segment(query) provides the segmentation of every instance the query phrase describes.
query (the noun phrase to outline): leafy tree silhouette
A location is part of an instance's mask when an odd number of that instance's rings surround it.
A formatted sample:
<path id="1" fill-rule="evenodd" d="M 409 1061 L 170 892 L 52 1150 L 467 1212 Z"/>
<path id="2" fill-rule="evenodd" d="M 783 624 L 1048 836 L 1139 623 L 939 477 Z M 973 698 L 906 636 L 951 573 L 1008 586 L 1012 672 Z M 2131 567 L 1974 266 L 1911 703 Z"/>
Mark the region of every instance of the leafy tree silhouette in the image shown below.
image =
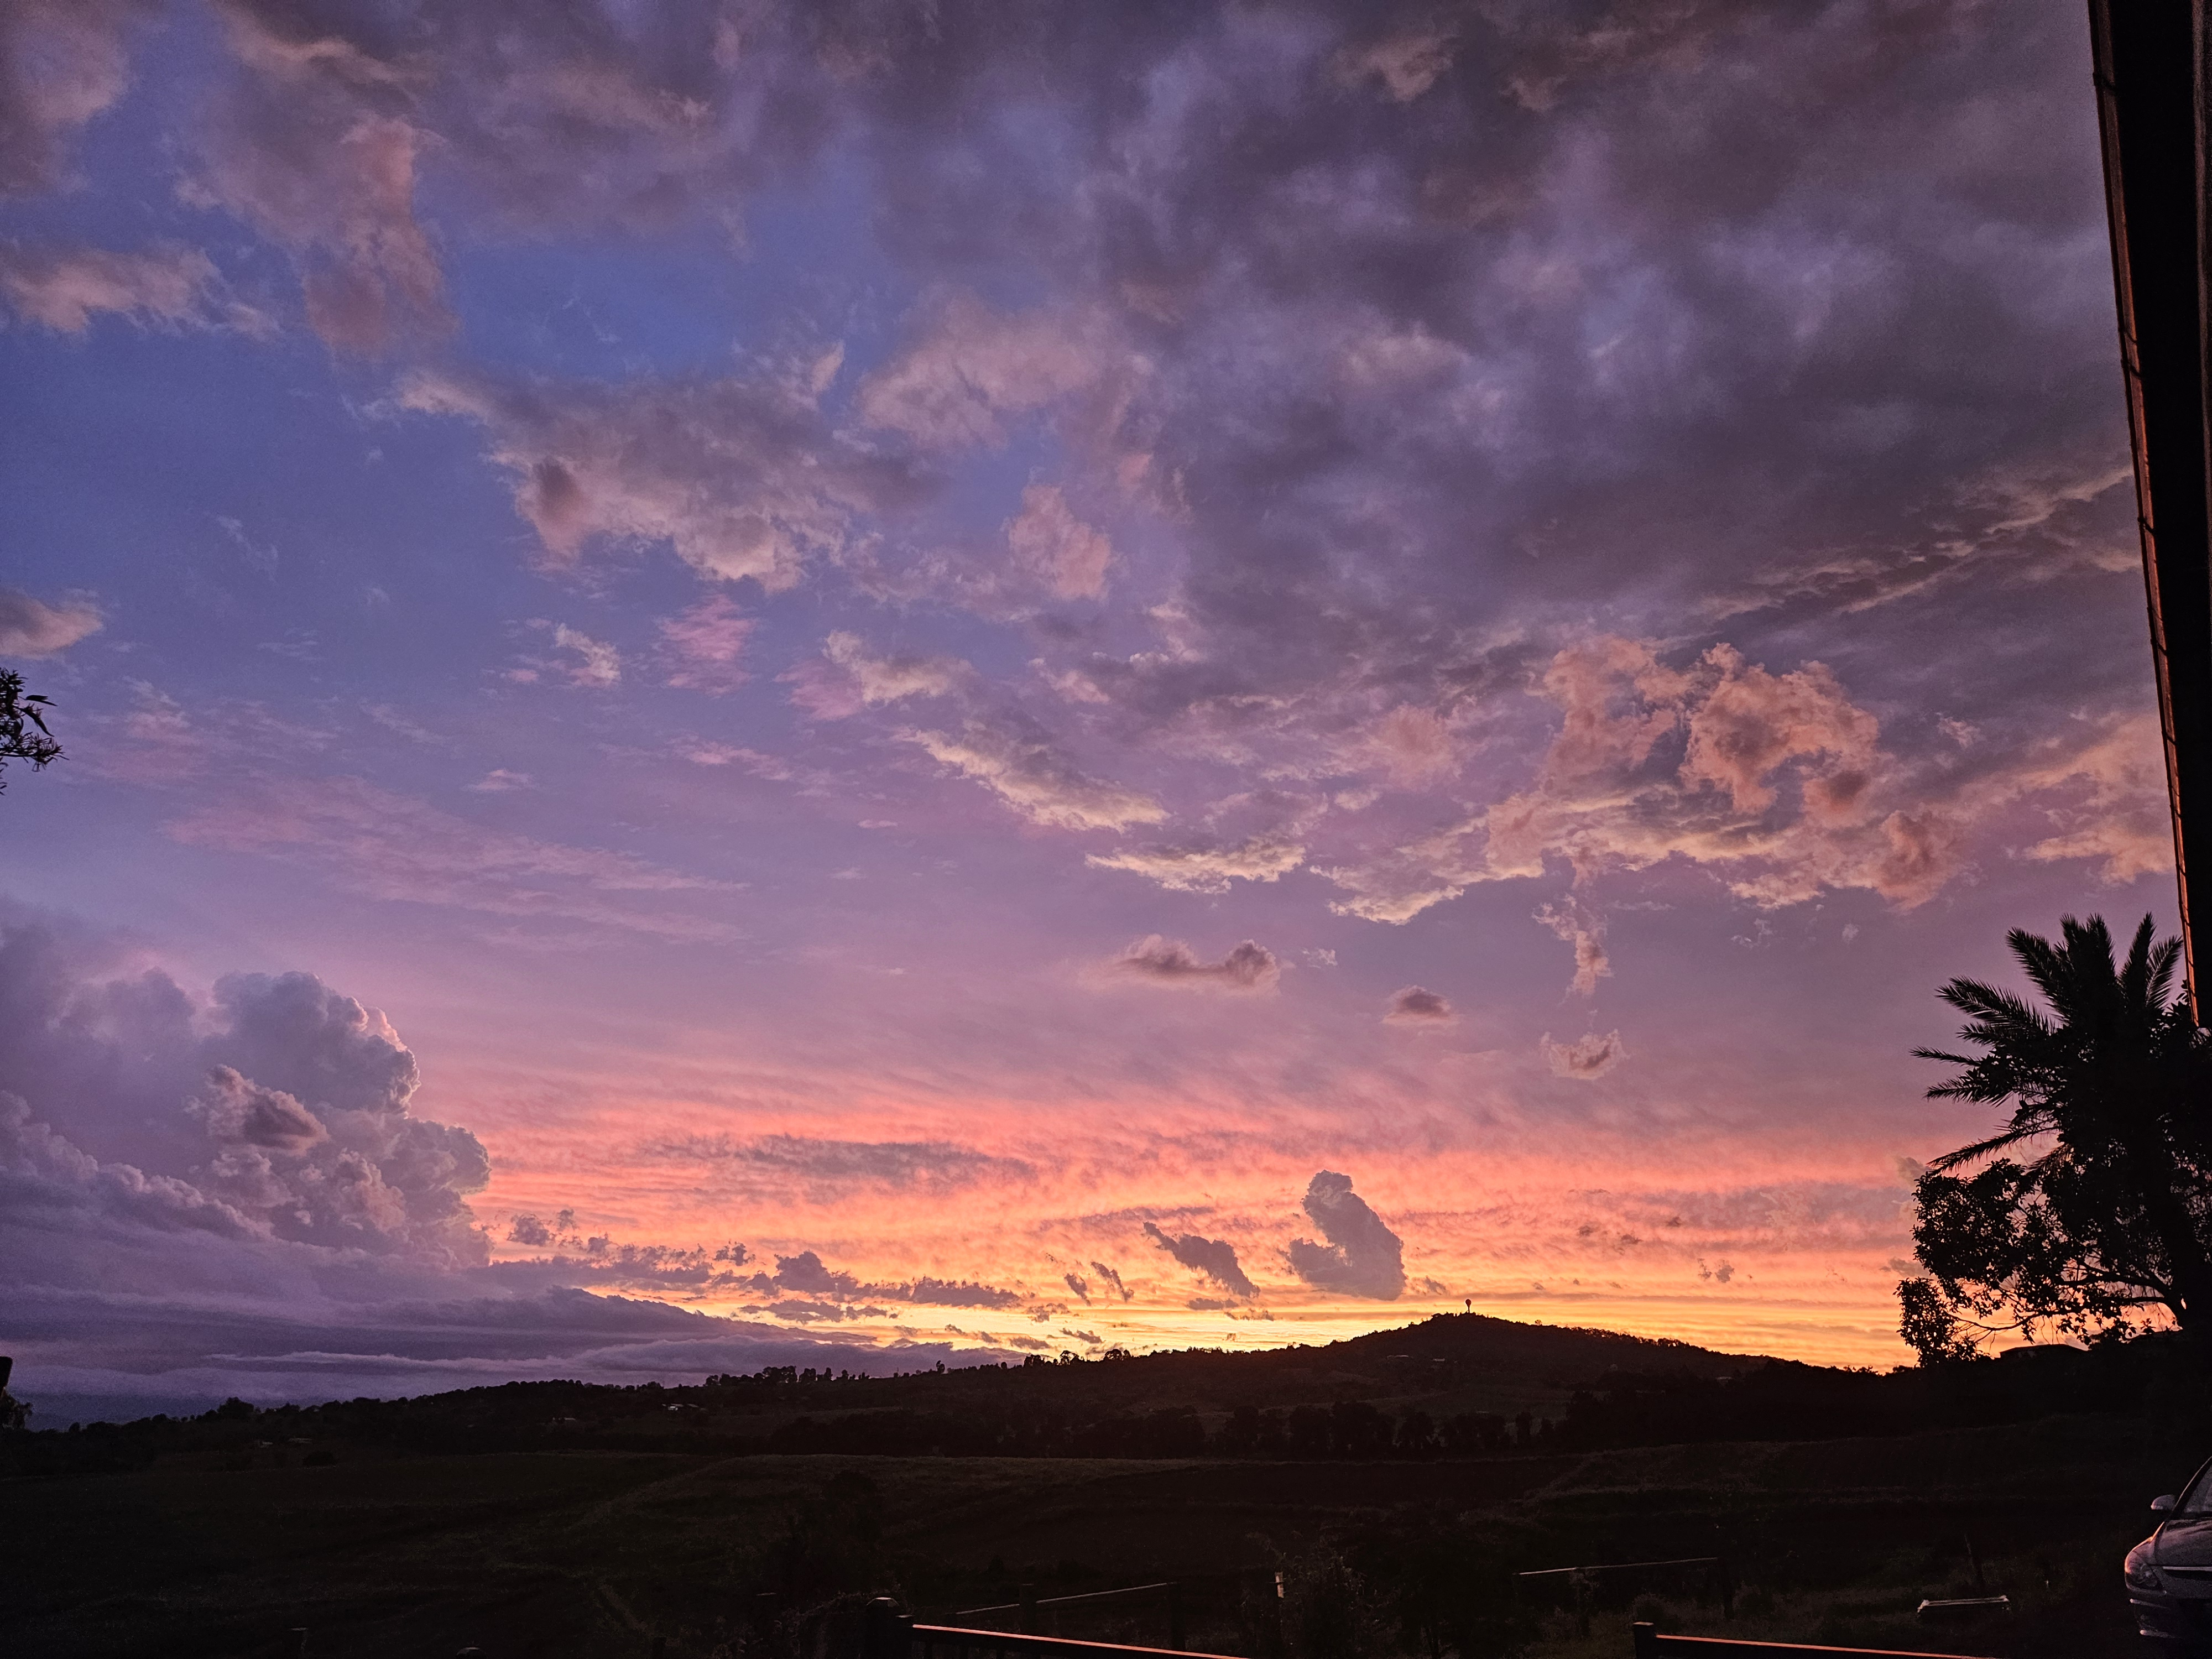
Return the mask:
<path id="1" fill-rule="evenodd" d="M 8 760 L 26 760 L 36 769 L 42 769 L 53 761 L 65 757 L 60 744 L 50 736 L 42 712 L 52 706 L 51 698 L 26 691 L 21 674 L 14 671 L 0 669 L 0 790 L 5 790 L 4 769 Z"/>
<path id="2" fill-rule="evenodd" d="M 1921 1049 L 1915 1054 L 1963 1068 L 1928 1094 L 2012 1108 L 2004 1130 L 1936 1159 L 1916 1183 L 1915 1254 L 1928 1274 L 1900 1284 L 1901 1333 L 1928 1365 L 1972 1358 L 1988 1337 L 2014 1329 L 2032 1337 L 2045 1328 L 2084 1338 L 2124 1334 L 2163 1312 L 2200 1343 L 2212 1329 L 2212 1139 L 2207 1114 L 2212 1042 L 2194 1026 L 2175 982 L 2179 940 L 2154 941 L 2154 921 L 2146 915 L 2122 963 L 2101 916 L 2082 922 L 2063 916 L 2059 943 L 2015 928 L 2007 942 L 2049 1010 L 1981 981 L 1954 978 L 1938 994 L 1970 1018 L 1960 1035 L 1978 1054 Z"/>

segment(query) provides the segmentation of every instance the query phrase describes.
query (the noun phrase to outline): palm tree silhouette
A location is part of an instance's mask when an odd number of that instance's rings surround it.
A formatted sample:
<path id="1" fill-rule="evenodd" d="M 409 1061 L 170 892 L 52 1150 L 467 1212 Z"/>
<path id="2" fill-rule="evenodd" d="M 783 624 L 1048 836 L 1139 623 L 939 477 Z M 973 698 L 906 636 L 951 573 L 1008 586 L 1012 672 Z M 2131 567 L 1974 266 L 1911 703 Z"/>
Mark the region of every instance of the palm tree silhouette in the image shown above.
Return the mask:
<path id="1" fill-rule="evenodd" d="M 2048 1013 L 2016 994 L 1974 979 L 1953 979 L 1941 997 L 1970 1018 L 1960 1037 L 1980 1054 L 1917 1048 L 1915 1054 L 1962 1068 L 1929 1095 L 2013 1107 L 2004 1130 L 1935 1159 L 1917 1188 L 1916 1248 L 1951 1302 L 1990 1331 L 1989 1317 L 2009 1310 L 2020 1327 L 2048 1321 L 2081 1334 L 2112 1323 L 2129 1309 L 2162 1304 L 2185 1330 L 2212 1322 L 2212 1166 L 2205 1107 L 2212 1050 L 2174 986 L 2179 941 L 2154 941 L 2154 920 L 2146 915 L 2122 962 L 2102 917 L 2067 918 L 2057 944 L 2018 928 L 2007 936 L 2011 951 L 2048 1006 Z M 2048 1141 L 2026 1163 L 1997 1155 Z"/>

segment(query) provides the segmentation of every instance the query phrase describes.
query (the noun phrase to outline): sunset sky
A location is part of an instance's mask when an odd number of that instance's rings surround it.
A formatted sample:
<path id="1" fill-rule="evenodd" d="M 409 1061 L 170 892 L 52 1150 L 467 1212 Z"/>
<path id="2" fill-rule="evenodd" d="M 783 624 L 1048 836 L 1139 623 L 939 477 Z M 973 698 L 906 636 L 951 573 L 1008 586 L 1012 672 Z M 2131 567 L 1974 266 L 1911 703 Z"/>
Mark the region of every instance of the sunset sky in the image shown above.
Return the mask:
<path id="1" fill-rule="evenodd" d="M 65 762 L 7 770 L 0 831 L 0 1336 L 41 1416 L 442 1389 L 510 1376 L 684 1377 L 784 1362 L 889 1370 L 945 1358 L 1323 1340 L 1462 1308 L 1826 1361 L 1891 1365 L 1914 1164 L 1977 1134 L 1984 1112 L 1924 1100 L 1950 975 L 2004 975 L 2006 927 L 2174 911 L 2083 16 L 2078 3 L 1264 4 L 21 0 L 0 20 L 0 660 L 53 698 Z"/>

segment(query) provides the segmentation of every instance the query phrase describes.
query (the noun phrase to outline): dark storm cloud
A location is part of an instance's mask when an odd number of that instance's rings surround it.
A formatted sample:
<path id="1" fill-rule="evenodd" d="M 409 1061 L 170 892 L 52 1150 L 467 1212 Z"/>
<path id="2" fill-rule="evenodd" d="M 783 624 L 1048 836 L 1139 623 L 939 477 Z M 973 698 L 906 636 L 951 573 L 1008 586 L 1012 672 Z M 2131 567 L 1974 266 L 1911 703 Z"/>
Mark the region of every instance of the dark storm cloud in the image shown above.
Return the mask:
<path id="1" fill-rule="evenodd" d="M 71 1420 L 198 1411 L 234 1395 L 263 1403 L 425 1394 L 521 1378 L 567 1377 L 623 1383 L 753 1370 L 766 1364 L 831 1364 L 863 1372 L 915 1368 L 954 1354 L 942 1343 L 879 1348 L 834 1332 L 805 1334 L 764 1321 L 714 1317 L 664 1304 L 558 1287 L 513 1295 L 480 1295 L 428 1285 L 374 1287 L 386 1295 L 202 1299 L 189 1307 L 135 1293 L 21 1288 L 8 1299 L 9 1328 L 16 1364 L 13 1390 L 33 1404 L 33 1427 L 60 1428 Z"/>
<path id="2" fill-rule="evenodd" d="M 1589 628 L 1735 648 L 1781 672 L 1825 653 L 1857 697 L 1942 656 L 1941 696 L 2014 710 L 1999 740 L 2018 754 L 2055 683 L 2106 711 L 2122 684 L 2110 641 L 2082 629 L 2049 641 L 2048 612 L 2123 567 L 2130 532 L 2081 18 L 2063 7 L 1439 6 L 1402 14 L 1344 4 L 1135 7 L 768 5 L 744 16 L 228 0 L 218 10 L 233 68 L 195 144 L 190 191 L 255 225 L 298 264 L 310 322 L 340 347 L 380 351 L 445 327 L 443 256 L 417 200 L 433 172 L 471 226 L 496 234 L 739 224 L 757 190 L 813 179 L 833 155 L 864 177 L 874 234 L 917 295 L 883 357 L 840 382 L 842 348 L 727 380 L 553 386 L 444 366 L 404 377 L 403 400 L 477 421 L 547 553 L 566 561 L 595 541 L 665 541 L 706 575 L 783 585 L 830 565 L 907 605 L 967 606 L 1035 632 L 1049 698 L 897 733 L 1036 823 L 1077 831 L 1171 825 L 1159 847 L 1091 852 L 1095 862 L 1193 891 L 1398 858 L 1412 812 L 1364 818 L 1384 788 L 1449 788 L 1476 733 L 1528 726 L 1516 704 L 1539 665 Z M 1173 746 L 1276 780 L 1368 777 L 1287 834 L 1202 837 L 1165 791 L 1070 758 L 1115 742 L 1140 766 Z M 1055 440 L 1054 476 L 1026 483 L 990 572 L 939 550 L 926 473 L 1039 429 Z M 92 65 L 67 108 L 95 110 L 120 90 L 126 9 L 31 8 L 23 27 L 81 40 L 62 59 Z M 1983 571 L 1978 639 L 1939 654 L 1902 616 L 1881 641 L 1849 631 L 1855 606 L 1923 606 Z M 1970 820 L 1937 830 L 1905 799 L 1888 836 L 1924 893 L 1948 880 Z M 1113 597 L 1140 634 L 1109 648 L 1047 601 Z M 1351 909 L 1388 921 L 1462 885 L 1431 868 Z M 1117 514 L 1173 544 L 1174 577 L 1139 591 Z M 822 693 L 848 713 L 878 701 L 848 673 Z M 1898 744 L 1899 796 L 1925 787 L 1911 743 Z"/>
<path id="3" fill-rule="evenodd" d="M 775 1272 L 730 1281 L 761 1295 L 798 1293 L 836 1303 L 872 1300 L 909 1303 L 919 1305 L 1000 1309 L 1018 1305 L 1024 1299 L 1019 1292 L 969 1281 L 953 1281 L 924 1274 L 908 1283 L 865 1284 L 848 1273 L 829 1268 L 813 1250 L 806 1250 L 790 1256 L 777 1256 Z"/>
<path id="4" fill-rule="evenodd" d="M 1256 1287 L 1240 1267 L 1234 1247 L 1225 1240 L 1211 1240 L 1196 1234 L 1170 1235 L 1149 1221 L 1142 1228 L 1146 1237 L 1180 1263 L 1240 1297 L 1249 1297 L 1256 1293 Z"/>
<path id="5" fill-rule="evenodd" d="M 1433 1027 L 1454 1024 L 1456 1017 L 1448 999 L 1419 986 L 1407 986 L 1393 994 L 1383 1017 L 1386 1023 L 1406 1025 Z"/>
<path id="6" fill-rule="evenodd" d="M 492 1266 L 466 1200 L 489 1176 L 485 1152 L 467 1131 L 412 1115 L 419 1079 L 413 1055 L 382 1015 L 306 974 L 230 975 L 204 1000 L 114 941 L 62 923 L 13 915 L 0 931 L 0 1224 L 5 1313 L 22 1390 L 52 1418 L 197 1407 L 234 1393 L 260 1401 L 426 1392 L 521 1376 L 585 1376 L 612 1380 L 701 1374 L 836 1353 L 865 1370 L 871 1350 L 805 1344 L 775 1325 L 718 1319 L 587 1287 L 684 1295 L 738 1280 L 744 1252 L 570 1237 L 535 1216 L 513 1218 L 514 1239 L 557 1254 Z M 865 1286 L 805 1251 L 780 1258 L 764 1288 L 841 1316 L 865 1297 L 925 1305 L 1005 1309 L 1023 1300 L 1016 1291 L 926 1275 L 897 1285 Z"/>
<path id="7" fill-rule="evenodd" d="M 1153 934 L 1132 945 L 1122 955 L 1113 959 L 1108 968 L 1114 974 L 1167 987 L 1219 989 L 1243 993 L 1271 991 L 1279 983 L 1280 969 L 1272 952 L 1251 940 L 1243 941 L 1218 963 L 1204 963 L 1188 945 Z"/>
<path id="8" fill-rule="evenodd" d="M 1090 1265 L 1104 1282 L 1111 1285 L 1125 1303 L 1131 1300 L 1133 1294 L 1125 1285 L 1120 1273 L 1116 1269 L 1101 1262 L 1094 1261 Z"/>
<path id="9" fill-rule="evenodd" d="M 1406 1288 L 1401 1241 L 1352 1188 L 1351 1178 L 1326 1170 L 1312 1177 L 1302 1206 L 1328 1242 L 1324 1246 L 1303 1238 L 1292 1241 L 1286 1252 L 1289 1265 L 1299 1277 L 1317 1288 L 1378 1300 L 1395 1300 Z"/>

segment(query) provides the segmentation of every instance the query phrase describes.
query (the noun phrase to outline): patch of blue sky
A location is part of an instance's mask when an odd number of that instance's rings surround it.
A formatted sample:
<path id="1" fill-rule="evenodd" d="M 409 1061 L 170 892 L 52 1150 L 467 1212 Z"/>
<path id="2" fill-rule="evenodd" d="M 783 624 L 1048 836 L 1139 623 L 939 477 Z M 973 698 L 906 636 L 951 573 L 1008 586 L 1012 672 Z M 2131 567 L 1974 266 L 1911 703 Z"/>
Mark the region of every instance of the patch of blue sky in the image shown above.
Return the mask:
<path id="1" fill-rule="evenodd" d="M 914 290 L 872 236 L 863 182 L 849 164 L 830 161 L 796 184 L 767 189 L 747 202 L 741 232 L 705 217 L 652 237 L 612 233 L 544 239 L 464 240 L 446 252 L 448 300 L 460 323 L 460 346 L 471 362 L 495 369 L 609 380 L 756 373 L 763 364 L 811 361 L 835 344 L 845 347 L 848 368 L 873 362 L 887 349 Z M 426 198 L 422 209 L 436 222 L 439 203 Z"/>
<path id="2" fill-rule="evenodd" d="M 526 528 L 514 518 L 508 494 L 470 447 L 420 421 L 381 419 L 364 408 L 377 386 L 345 386 L 319 343 L 298 336 L 262 343 L 223 335 L 162 333 L 103 317 L 77 337 L 21 328 L 0 335 L 0 377 L 15 406 L 38 409 L 39 421 L 0 422 L 0 493 L 10 502 L 12 580 L 39 592 L 88 591 L 109 613 L 108 642 L 131 641 L 144 665 L 235 696 L 271 690 L 301 666 L 325 684 L 368 688 L 395 673 L 450 678 L 484 626 L 525 601 Z M 289 647 L 291 660 L 261 647 Z"/>
<path id="3" fill-rule="evenodd" d="M 194 162 L 173 135 L 193 130 L 210 83 L 229 68 L 211 10 L 173 7 L 133 33 L 132 81 L 118 100 L 61 139 L 64 187 L 18 198 L 0 210 L 0 233 L 27 240 L 69 239 L 126 249 L 156 237 L 207 243 L 207 251 L 227 271 L 251 237 L 233 221 L 191 204 L 178 188 Z"/>

